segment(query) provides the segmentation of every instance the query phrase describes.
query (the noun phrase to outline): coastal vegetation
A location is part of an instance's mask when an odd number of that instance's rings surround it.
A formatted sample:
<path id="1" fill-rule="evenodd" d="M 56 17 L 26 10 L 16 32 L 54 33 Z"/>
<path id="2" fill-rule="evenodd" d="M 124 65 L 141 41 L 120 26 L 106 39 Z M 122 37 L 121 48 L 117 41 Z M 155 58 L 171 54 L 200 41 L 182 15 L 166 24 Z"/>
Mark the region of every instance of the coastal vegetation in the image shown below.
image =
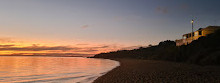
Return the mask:
<path id="1" fill-rule="evenodd" d="M 137 49 L 129 50 L 121 50 L 105 53 L 101 53 L 94 56 L 94 58 L 132 58 L 137 59 L 156 60 L 161 60 L 179 62 L 183 62 L 195 64 L 204 65 L 220 65 L 220 30 L 219 30 L 215 32 L 215 33 L 207 35 L 208 36 L 201 37 L 197 40 L 195 40 L 191 43 L 187 45 L 177 46 L 176 47 L 176 43 L 173 41 L 168 40 L 160 42 L 158 45 L 145 47 L 141 47 Z"/>

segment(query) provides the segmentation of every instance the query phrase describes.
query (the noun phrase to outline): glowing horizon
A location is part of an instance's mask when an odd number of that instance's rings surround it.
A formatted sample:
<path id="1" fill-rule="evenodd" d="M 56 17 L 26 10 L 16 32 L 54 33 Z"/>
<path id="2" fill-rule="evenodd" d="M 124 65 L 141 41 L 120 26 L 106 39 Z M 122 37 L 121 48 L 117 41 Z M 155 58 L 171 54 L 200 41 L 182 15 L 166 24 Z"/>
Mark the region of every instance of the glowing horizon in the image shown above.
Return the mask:
<path id="1" fill-rule="evenodd" d="M 39 55 L 56 56 L 86 56 L 84 57 L 92 56 L 96 54 L 105 52 L 114 51 L 122 49 L 131 49 L 139 47 L 137 46 L 133 46 L 129 47 L 117 45 L 104 45 L 93 44 L 93 45 L 86 43 L 88 44 L 82 44 L 84 43 L 78 44 L 72 44 L 72 45 L 68 43 L 66 45 L 65 43 L 61 44 L 60 42 L 58 43 L 47 43 L 49 42 L 41 43 L 43 42 L 39 43 L 35 42 L 36 43 L 31 42 L 19 41 L 20 42 L 9 40 L 7 42 L 5 38 L 4 41 L 0 41 L 0 55 L 35 55 Z"/>

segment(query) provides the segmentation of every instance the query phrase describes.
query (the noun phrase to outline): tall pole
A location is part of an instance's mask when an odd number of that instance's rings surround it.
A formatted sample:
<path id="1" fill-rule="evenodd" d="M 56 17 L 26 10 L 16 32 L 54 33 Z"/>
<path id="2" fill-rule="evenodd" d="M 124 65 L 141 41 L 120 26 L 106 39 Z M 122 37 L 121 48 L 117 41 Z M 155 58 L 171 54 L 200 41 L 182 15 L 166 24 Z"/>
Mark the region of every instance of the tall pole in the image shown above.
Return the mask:
<path id="1" fill-rule="evenodd" d="M 194 20 L 192 18 L 191 22 L 192 26 L 192 31 L 191 36 L 193 42 L 193 29 L 194 25 L 193 27 Z"/>

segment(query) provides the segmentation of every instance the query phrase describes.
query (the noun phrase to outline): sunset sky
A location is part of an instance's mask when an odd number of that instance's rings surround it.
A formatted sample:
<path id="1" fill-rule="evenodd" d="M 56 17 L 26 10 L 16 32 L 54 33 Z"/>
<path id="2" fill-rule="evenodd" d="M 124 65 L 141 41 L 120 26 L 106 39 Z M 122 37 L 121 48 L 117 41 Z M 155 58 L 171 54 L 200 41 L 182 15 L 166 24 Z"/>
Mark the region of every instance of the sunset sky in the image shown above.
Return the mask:
<path id="1" fill-rule="evenodd" d="M 190 32 L 191 28 L 190 20 L 195 19 L 195 29 L 212 25 L 216 25 L 220 24 L 220 10 L 219 0 L 0 0 L 0 55 L 14 54 L 15 55 L 26 55 L 33 54 L 48 55 L 46 54 L 55 55 L 79 55 L 86 56 L 102 52 L 106 52 L 121 49 L 126 49 L 135 48 L 139 46 L 147 46 L 151 44 L 155 45 L 164 40 L 173 40 L 181 38 L 182 34 Z"/>

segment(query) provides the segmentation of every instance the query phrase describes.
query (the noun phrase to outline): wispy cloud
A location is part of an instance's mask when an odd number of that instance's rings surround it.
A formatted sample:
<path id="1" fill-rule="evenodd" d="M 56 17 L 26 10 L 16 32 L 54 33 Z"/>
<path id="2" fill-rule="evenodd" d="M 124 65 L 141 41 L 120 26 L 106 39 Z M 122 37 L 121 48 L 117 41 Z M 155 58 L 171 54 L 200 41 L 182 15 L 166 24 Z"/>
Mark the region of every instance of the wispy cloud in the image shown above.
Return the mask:
<path id="1" fill-rule="evenodd" d="M 157 7 L 156 10 L 156 12 L 164 14 L 167 14 L 168 13 L 168 9 L 165 7 Z"/>
<path id="2" fill-rule="evenodd" d="M 90 44 L 75 44 L 79 46 L 85 46 Z"/>
<path id="3" fill-rule="evenodd" d="M 11 47 L 16 45 L 0 45 L 0 48 L 6 48 Z"/>
<path id="4" fill-rule="evenodd" d="M 14 43 L 13 39 L 12 41 L 11 39 L 12 38 L 0 38 L 0 43 Z"/>
<path id="5" fill-rule="evenodd" d="M 68 50 L 81 49 L 76 47 L 60 46 L 56 46 L 52 47 L 46 46 L 36 46 L 36 45 L 25 47 L 10 47 L 12 46 L 16 46 L 14 45 L 0 45 L 0 47 L 3 47 L 1 48 L 0 49 L 0 51 L 8 50 L 17 51 L 35 51 L 50 50 L 59 50 L 66 51 Z"/>
<path id="6" fill-rule="evenodd" d="M 14 53 L 10 55 L 15 56 L 21 56 L 22 55 L 29 56 L 27 55 L 32 56 L 75 56 L 73 57 L 80 56 L 78 57 L 84 56 L 85 57 L 92 56 L 95 54 L 90 54 L 76 53 Z"/>
<path id="7" fill-rule="evenodd" d="M 80 27 L 84 29 L 89 27 L 89 25 L 84 25 Z"/>
<path id="8" fill-rule="evenodd" d="M 107 48 L 111 46 L 105 45 L 103 46 L 91 47 L 89 48 Z"/>
<path id="9" fill-rule="evenodd" d="M 45 55 L 50 56 L 48 55 L 59 56 L 69 56 L 69 55 L 73 56 L 74 54 L 74 56 L 78 55 L 76 56 L 86 55 L 86 56 L 95 54 L 108 50 L 110 50 L 108 51 L 112 50 L 112 46 L 110 45 L 102 45 L 86 47 L 82 47 L 78 46 L 80 47 L 68 46 L 41 46 L 37 44 L 33 44 L 32 46 L 27 46 L 21 47 L 23 46 L 12 44 L 8 44 L 10 45 L 0 45 L 0 52 L 4 54 L 6 54 L 3 52 L 9 53 L 9 55 Z M 0 55 L 2 55 L 1 53 Z"/>

